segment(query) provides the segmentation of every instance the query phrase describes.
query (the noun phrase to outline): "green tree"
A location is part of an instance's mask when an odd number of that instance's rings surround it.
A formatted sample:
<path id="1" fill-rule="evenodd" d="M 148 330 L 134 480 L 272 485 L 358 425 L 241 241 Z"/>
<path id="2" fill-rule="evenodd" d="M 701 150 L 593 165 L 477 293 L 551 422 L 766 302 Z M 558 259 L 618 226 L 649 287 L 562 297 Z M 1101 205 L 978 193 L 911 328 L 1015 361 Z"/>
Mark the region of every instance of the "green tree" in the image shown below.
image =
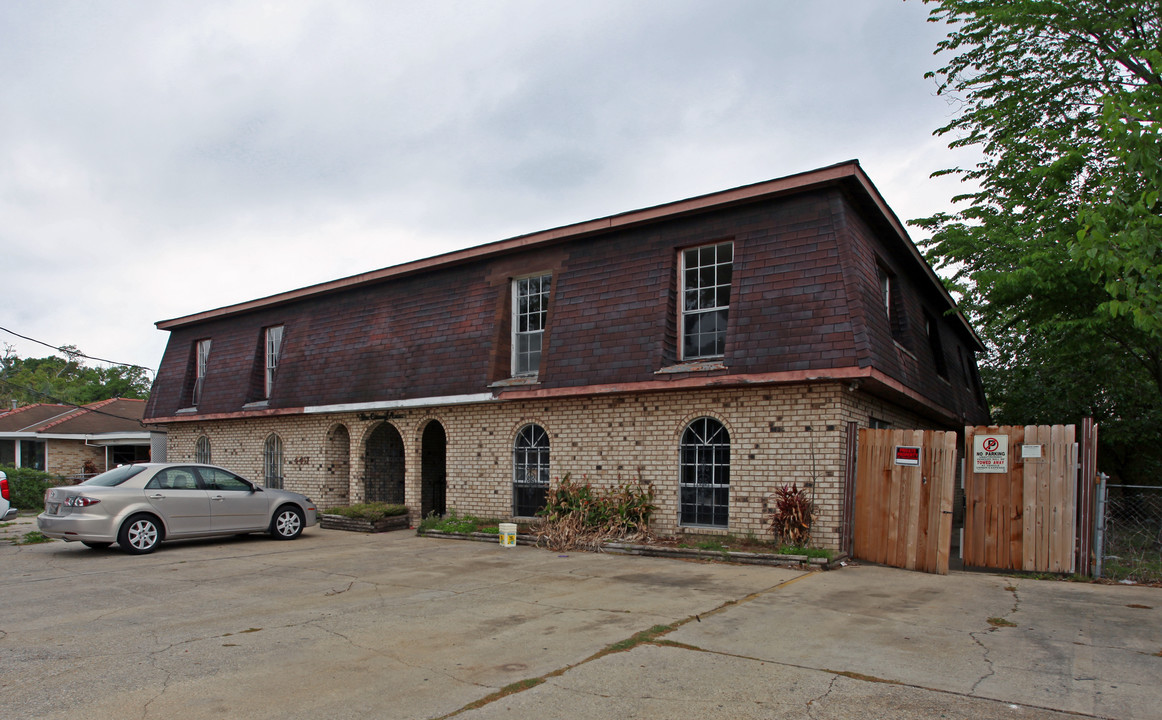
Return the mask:
<path id="1" fill-rule="evenodd" d="M 950 137 L 950 147 L 973 147 L 981 151 L 978 164 L 944 171 L 961 176 L 968 186 L 959 211 L 914 221 L 933 235 L 925 245 L 930 260 L 945 269 L 992 350 L 982 371 L 998 422 L 1059 421 L 1091 413 L 1102 423 L 1102 466 L 1138 482 L 1158 475 L 1162 462 L 1158 447 L 1162 431 L 1162 150 L 1159 125 L 1162 112 L 1162 5 L 1155 0 L 924 0 L 931 5 L 929 21 L 947 23 L 950 32 L 937 51 L 952 57 L 935 73 L 939 92 L 957 104 L 957 115 L 936 133 Z"/>
<path id="2" fill-rule="evenodd" d="M 43 358 L 19 358 L 9 347 L 0 359 L 0 406 L 7 410 L 15 400 L 18 405 L 59 402 L 81 405 L 117 397 L 143 399 L 149 396 L 151 381 L 145 369 L 137 367 L 120 365 L 104 367 L 90 367 L 82 363 L 75 347 L 65 346 L 65 357 L 52 356 Z"/>

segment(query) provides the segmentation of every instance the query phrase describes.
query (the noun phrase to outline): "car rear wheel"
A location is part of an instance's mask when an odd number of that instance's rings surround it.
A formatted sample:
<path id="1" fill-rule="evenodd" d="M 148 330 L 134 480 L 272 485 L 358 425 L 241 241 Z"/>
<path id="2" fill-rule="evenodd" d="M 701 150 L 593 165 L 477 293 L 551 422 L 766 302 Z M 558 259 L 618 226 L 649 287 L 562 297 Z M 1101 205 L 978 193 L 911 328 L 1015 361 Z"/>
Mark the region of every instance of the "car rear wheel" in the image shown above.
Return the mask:
<path id="1" fill-rule="evenodd" d="M 298 537 L 303 529 L 304 521 L 302 511 L 292 505 L 279 508 L 271 522 L 270 533 L 274 538 L 281 540 L 289 540 Z"/>
<path id="2" fill-rule="evenodd" d="M 104 542 L 82 541 L 82 544 L 89 548 L 97 550 L 102 550 L 106 549 L 113 544 L 110 542 Z"/>
<path id="3" fill-rule="evenodd" d="M 131 517 L 122 525 L 118 535 L 118 545 L 126 552 L 132 554 L 146 554 L 155 550 L 162 537 L 161 527 L 156 518 L 148 515 L 137 515 Z"/>

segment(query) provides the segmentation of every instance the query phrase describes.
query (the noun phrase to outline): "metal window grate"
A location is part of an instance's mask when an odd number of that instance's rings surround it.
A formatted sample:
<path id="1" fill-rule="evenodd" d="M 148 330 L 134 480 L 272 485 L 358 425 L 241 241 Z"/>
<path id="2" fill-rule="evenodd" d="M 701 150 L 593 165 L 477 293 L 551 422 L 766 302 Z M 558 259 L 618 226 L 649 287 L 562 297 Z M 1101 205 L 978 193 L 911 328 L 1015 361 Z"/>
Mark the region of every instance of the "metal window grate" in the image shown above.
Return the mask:
<path id="1" fill-rule="evenodd" d="M 281 439 L 278 435 L 271 434 L 266 440 L 264 446 L 264 483 L 266 487 L 274 489 L 283 489 L 283 447 Z"/>
<path id="2" fill-rule="evenodd" d="M 549 437 L 543 428 L 535 424 L 526 426 L 520 430 L 514 443 L 513 480 L 513 499 L 514 515 L 520 517 L 531 517 L 545 507 L 550 477 L 549 470 L 550 456 Z"/>
<path id="3" fill-rule="evenodd" d="M 717 527 L 727 527 L 729 522 L 729 490 L 730 446 L 729 433 L 720 422 L 712 418 L 700 418 L 693 421 L 683 433 L 680 448 L 680 520 L 683 525 L 695 525 Z"/>

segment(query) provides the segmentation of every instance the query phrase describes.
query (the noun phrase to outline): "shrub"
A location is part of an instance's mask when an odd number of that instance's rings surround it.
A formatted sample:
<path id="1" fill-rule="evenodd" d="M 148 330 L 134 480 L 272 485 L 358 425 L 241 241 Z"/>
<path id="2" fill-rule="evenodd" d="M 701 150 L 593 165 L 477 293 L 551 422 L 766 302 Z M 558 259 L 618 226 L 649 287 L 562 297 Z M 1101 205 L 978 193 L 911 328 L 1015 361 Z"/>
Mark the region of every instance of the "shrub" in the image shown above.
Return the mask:
<path id="1" fill-rule="evenodd" d="M 42 471 L 26 468 L 16 468 L 4 466 L 0 468 L 7 476 L 11 494 L 11 502 L 12 506 L 25 511 L 39 510 L 43 509 L 45 492 L 49 488 L 61 485 L 66 481 Z"/>
<path id="2" fill-rule="evenodd" d="M 408 510 L 406 506 L 402 505 L 379 502 L 371 502 L 331 508 L 324 511 L 326 514 L 338 515 L 350 518 L 362 519 L 374 522 L 383 518 L 407 514 Z"/>
<path id="3" fill-rule="evenodd" d="M 567 473 L 546 495 L 546 507 L 539 513 L 545 520 L 538 531 L 538 544 L 543 541 L 551 549 L 558 551 L 581 547 L 599 548 L 603 542 L 611 540 L 631 540 L 648 538 L 650 517 L 656 508 L 652 488 L 628 483 L 611 488 L 595 490 L 589 483 L 575 483 Z"/>
<path id="4" fill-rule="evenodd" d="M 793 484 L 789 486 L 784 485 L 776 491 L 774 508 L 769 512 L 769 526 L 771 531 L 780 542 L 794 546 L 805 546 L 809 543 L 811 526 L 814 518 L 814 507 L 803 490 Z"/>

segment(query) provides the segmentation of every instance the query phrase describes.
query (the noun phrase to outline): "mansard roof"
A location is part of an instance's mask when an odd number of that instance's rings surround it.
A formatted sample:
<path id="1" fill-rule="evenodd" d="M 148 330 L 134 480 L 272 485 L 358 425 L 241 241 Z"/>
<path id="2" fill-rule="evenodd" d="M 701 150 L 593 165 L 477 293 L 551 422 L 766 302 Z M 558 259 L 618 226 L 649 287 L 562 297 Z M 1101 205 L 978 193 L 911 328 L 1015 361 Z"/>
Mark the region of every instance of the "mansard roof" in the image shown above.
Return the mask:
<path id="1" fill-rule="evenodd" d="M 862 201 L 862 205 L 886 225 L 901 247 L 925 272 L 934 289 L 941 295 L 980 350 L 985 349 L 971 325 L 959 310 L 955 301 L 910 238 L 904 226 L 863 170 L 858 161 L 853 159 L 822 168 L 722 191 L 523 235 L 309 286 L 257 299 L 157 322 L 156 328 L 167 330 L 319 296 L 437 269 L 475 262 L 503 254 L 557 244 L 585 237 L 734 206 L 833 185 L 843 185 Z"/>

